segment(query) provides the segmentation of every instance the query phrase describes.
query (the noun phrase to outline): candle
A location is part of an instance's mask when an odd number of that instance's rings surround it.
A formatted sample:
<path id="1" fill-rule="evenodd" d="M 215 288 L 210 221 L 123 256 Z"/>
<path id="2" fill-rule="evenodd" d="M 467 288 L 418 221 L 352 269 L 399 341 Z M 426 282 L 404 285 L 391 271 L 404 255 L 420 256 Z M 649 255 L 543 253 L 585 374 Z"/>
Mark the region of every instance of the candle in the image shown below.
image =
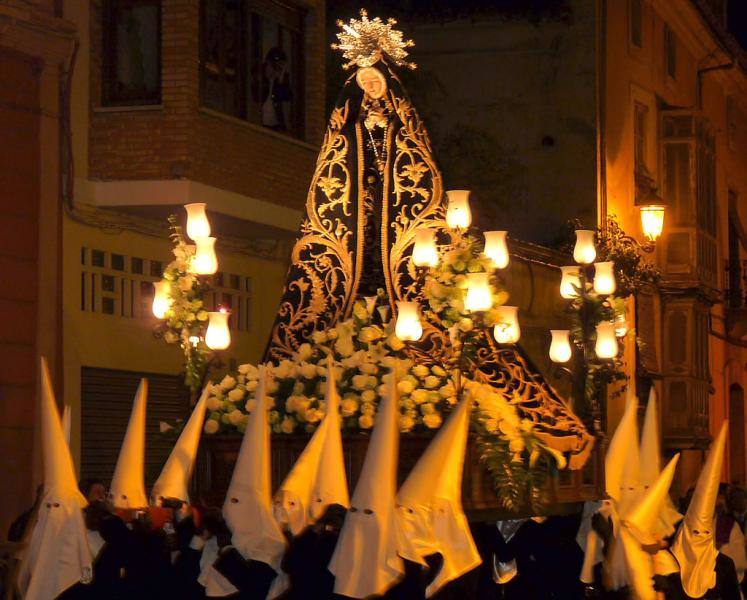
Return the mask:
<path id="1" fill-rule="evenodd" d="M 506 241 L 507 231 L 488 231 L 484 232 L 485 244 L 484 254 L 491 259 L 495 268 L 502 269 L 506 267 L 509 263 L 509 254 Z"/>
<path id="2" fill-rule="evenodd" d="M 465 310 L 471 312 L 476 312 L 488 310 L 492 305 L 492 293 L 489 282 L 489 273 L 469 273 L 467 276 L 467 291 L 464 303 Z"/>
<path id="3" fill-rule="evenodd" d="M 419 315 L 419 308 L 417 302 L 397 301 L 397 317 L 395 327 L 395 334 L 401 341 L 416 341 L 421 338 L 423 331 Z"/>

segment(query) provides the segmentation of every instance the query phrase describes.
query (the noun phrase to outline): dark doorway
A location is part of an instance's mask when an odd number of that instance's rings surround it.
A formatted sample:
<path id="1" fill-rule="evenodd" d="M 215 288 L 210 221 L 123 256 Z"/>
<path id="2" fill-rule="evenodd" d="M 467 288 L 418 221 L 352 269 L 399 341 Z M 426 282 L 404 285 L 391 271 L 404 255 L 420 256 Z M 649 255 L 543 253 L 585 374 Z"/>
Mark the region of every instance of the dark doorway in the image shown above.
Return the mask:
<path id="1" fill-rule="evenodd" d="M 745 481 L 745 440 L 744 436 L 745 432 L 744 421 L 744 392 L 742 386 L 735 383 L 730 386 L 729 395 L 729 437 L 730 467 L 730 479 L 732 483 L 736 483 L 743 485 Z"/>

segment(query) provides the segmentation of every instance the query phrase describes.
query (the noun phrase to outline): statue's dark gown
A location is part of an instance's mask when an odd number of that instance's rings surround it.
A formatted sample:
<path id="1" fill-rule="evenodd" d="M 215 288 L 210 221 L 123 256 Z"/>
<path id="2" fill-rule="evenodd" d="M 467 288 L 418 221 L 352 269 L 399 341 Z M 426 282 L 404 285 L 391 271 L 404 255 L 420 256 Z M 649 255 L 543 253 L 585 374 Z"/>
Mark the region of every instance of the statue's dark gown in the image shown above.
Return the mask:
<path id="1" fill-rule="evenodd" d="M 429 227 L 441 232 L 444 222 L 444 198 L 441 174 L 434 160 L 428 134 L 395 73 L 382 61 L 376 65 L 386 78 L 388 88 L 384 97 L 376 102 L 366 97 L 352 76 L 346 82 L 330 117 L 309 190 L 300 235 L 293 249 L 287 282 L 265 355 L 267 361 L 288 358 L 315 331 L 329 328 L 350 315 L 355 298 L 374 295 L 379 287 L 386 292 L 393 314 L 397 300 L 423 300 L 410 257 L 416 229 Z M 565 406 L 518 346 L 498 347 L 488 334 L 477 359 L 481 376 L 507 395 L 520 398 L 521 415 L 534 421 L 536 435 L 569 458 L 571 468 L 581 468 L 588 456 L 594 441 L 578 418 Z M 436 360 L 450 350 L 446 332 L 427 327 L 417 359 L 421 361 Z"/>

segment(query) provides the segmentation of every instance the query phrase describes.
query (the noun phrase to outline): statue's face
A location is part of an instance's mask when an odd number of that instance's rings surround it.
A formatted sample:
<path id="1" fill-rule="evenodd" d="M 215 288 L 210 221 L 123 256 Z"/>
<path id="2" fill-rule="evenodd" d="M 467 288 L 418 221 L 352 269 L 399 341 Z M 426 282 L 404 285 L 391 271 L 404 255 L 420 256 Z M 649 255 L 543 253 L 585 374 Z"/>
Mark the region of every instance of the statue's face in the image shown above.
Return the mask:
<path id="1" fill-rule="evenodd" d="M 359 86 L 365 93 L 369 97 L 373 99 L 380 99 L 386 93 L 387 89 L 386 79 L 380 71 L 373 67 L 365 67 L 358 70 L 356 76 L 356 80 Z"/>

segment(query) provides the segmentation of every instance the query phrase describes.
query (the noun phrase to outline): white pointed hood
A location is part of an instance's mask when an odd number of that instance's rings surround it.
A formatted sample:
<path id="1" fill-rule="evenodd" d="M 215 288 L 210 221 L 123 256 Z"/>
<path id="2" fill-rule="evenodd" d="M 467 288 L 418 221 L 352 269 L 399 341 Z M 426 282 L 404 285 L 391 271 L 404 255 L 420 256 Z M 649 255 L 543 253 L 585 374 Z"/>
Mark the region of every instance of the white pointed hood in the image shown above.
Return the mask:
<path id="1" fill-rule="evenodd" d="M 206 409 L 206 403 L 213 385 L 209 382 L 205 387 L 160 474 L 151 491 L 151 502 L 155 505 L 159 505 L 163 498 L 176 498 L 189 503 L 188 488 L 200 441 Z"/>
<path id="2" fill-rule="evenodd" d="M 255 408 L 249 416 L 223 509 L 223 515 L 232 534 L 232 543 L 245 558 L 266 563 L 279 572 L 281 560 L 285 550 L 286 540 L 274 516 L 272 508 L 270 436 L 266 391 L 267 387 L 267 372 L 264 365 L 259 365 L 259 381 L 255 394 Z"/>
<path id="3" fill-rule="evenodd" d="M 40 407 L 42 446 L 44 469 L 44 494 L 39 506 L 35 524 L 23 556 L 18 579 L 19 586 L 26 600 L 47 600 L 55 597 L 80 581 L 90 581 L 92 560 L 88 544 L 82 510 L 87 504 L 77 485 L 72 459 L 64 434 L 53 392 L 46 359 L 41 359 L 41 403 Z"/>
<path id="4" fill-rule="evenodd" d="M 335 593 L 354 598 L 364 598 L 385 593 L 404 573 L 404 564 L 398 553 L 398 535 L 395 512 L 396 477 L 398 454 L 398 425 L 399 403 L 395 365 L 390 376 L 389 391 L 380 401 L 374 427 L 357 484 L 335 550 L 328 568 L 335 577 Z"/>
<path id="5" fill-rule="evenodd" d="M 65 440 L 68 446 L 70 446 L 71 432 L 71 406 L 66 403 L 63 410 L 62 421 L 62 427 Z"/>
<path id="6" fill-rule="evenodd" d="M 430 597 L 446 584 L 473 569 L 482 562 L 473 540 L 461 501 L 463 468 L 468 436 L 470 408 L 472 401 L 468 393 L 463 398 L 433 439 L 408 476 L 397 495 L 397 513 L 404 535 L 418 554 L 413 558 L 401 550 L 401 555 L 415 562 L 438 551 L 443 556 L 443 566 L 426 590 L 426 596 Z"/>
<path id="7" fill-rule="evenodd" d="M 133 404 L 130 418 L 111 483 L 109 495 L 114 506 L 118 508 L 141 508 L 148 505 L 144 479 L 145 439 L 146 417 L 146 406 L 148 391 L 148 382 L 143 377 L 138 387 Z"/>
<path id="8" fill-rule="evenodd" d="M 621 536 L 627 570 L 627 576 L 635 596 L 639 600 L 656 600 L 657 595 L 653 587 L 653 577 L 655 572 L 653 556 L 643 550 L 641 545 L 650 545 L 656 543 L 655 529 L 663 505 L 674 475 L 679 456 L 677 454 L 668 464 L 654 483 L 634 504 L 630 509 L 625 520 Z"/>
<path id="9" fill-rule="evenodd" d="M 637 399 L 631 387 L 628 388 L 625 411 L 611 439 L 605 458 L 605 488 L 608 496 L 617 503 L 618 512 L 630 497 L 630 489 L 638 478 L 637 472 L 639 467 L 637 425 Z"/>
<path id="10" fill-rule="evenodd" d="M 287 524 L 293 535 L 297 535 L 306 527 L 320 517 L 331 504 L 339 504 L 347 508 L 349 504 L 349 498 L 342 445 L 339 410 L 340 402 L 336 379 L 334 362 L 330 357 L 327 363 L 327 378 L 325 402 L 325 416 L 302 453 L 275 494 L 275 514 L 279 522 Z"/>
<path id="11" fill-rule="evenodd" d="M 640 480 L 643 490 L 649 489 L 659 479 L 661 455 L 659 432 L 659 421 L 656 391 L 652 385 L 647 404 L 640 446 Z M 670 536 L 675 531 L 676 525 L 682 518 L 681 514 L 676 510 L 670 496 L 666 494 L 653 532 L 662 538 Z"/>
<path id="12" fill-rule="evenodd" d="M 618 508 L 621 518 L 625 518 L 626 513 L 635 503 L 641 495 L 642 489 L 640 478 L 640 466 L 638 416 L 638 398 L 630 385 L 626 401 L 625 426 L 623 433 L 627 435 L 626 454 L 622 468 L 620 484 L 620 496 L 618 502 Z"/>
<path id="13" fill-rule="evenodd" d="M 698 599 L 716 584 L 715 564 L 718 553 L 715 546 L 714 521 L 714 512 L 720 481 L 728 422 L 724 421 L 721 429 L 712 446 L 698 479 L 692 499 L 672 547 L 672 552 L 679 563 L 683 588 L 687 595 Z"/>
<path id="14" fill-rule="evenodd" d="M 628 386 L 625 411 L 612 437 L 605 458 L 605 488 L 610 500 L 604 504 L 604 513 L 612 520 L 613 532 L 603 562 L 603 571 L 605 587 L 610 590 L 621 589 L 627 582 L 627 570 L 625 564 L 625 555 L 622 545 L 620 520 L 633 500 L 638 489 L 638 474 L 639 460 L 638 456 L 637 399 L 631 386 Z"/>

